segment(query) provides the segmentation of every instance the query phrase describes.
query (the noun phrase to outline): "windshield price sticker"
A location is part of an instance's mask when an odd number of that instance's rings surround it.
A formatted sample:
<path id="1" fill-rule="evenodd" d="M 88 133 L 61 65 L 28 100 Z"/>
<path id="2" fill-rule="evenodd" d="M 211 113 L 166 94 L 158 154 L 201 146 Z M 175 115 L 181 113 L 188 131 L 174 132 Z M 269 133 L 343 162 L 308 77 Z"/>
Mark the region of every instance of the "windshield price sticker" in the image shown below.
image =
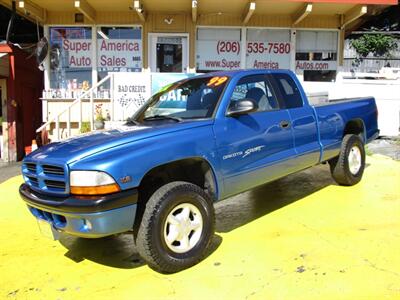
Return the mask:
<path id="1" fill-rule="evenodd" d="M 209 82 L 207 84 L 208 87 L 216 87 L 224 83 L 228 78 L 225 76 L 221 77 L 215 77 L 211 78 Z"/>
<path id="2" fill-rule="evenodd" d="M 159 93 L 163 92 L 167 90 L 172 86 L 173 86 L 173 83 L 166 85 L 159 90 L 158 93 Z"/>

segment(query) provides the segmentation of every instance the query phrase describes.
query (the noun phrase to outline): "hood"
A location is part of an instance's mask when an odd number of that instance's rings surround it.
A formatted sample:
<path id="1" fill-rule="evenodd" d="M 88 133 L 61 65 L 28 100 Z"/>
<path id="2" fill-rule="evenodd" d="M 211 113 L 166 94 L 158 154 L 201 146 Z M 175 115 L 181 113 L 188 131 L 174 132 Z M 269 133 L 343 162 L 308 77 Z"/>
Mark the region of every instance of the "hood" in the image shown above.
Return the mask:
<path id="1" fill-rule="evenodd" d="M 50 164 L 68 164 L 99 152 L 118 146 L 161 135 L 183 130 L 187 130 L 195 127 L 206 126 L 212 124 L 213 120 L 197 120 L 193 121 L 185 121 L 178 123 L 168 121 L 146 122 L 146 124 L 131 126 L 123 125 L 110 130 L 96 131 L 89 133 L 76 136 L 59 142 L 55 142 L 42 147 L 28 155 L 24 160 L 25 162 L 43 160 Z"/>

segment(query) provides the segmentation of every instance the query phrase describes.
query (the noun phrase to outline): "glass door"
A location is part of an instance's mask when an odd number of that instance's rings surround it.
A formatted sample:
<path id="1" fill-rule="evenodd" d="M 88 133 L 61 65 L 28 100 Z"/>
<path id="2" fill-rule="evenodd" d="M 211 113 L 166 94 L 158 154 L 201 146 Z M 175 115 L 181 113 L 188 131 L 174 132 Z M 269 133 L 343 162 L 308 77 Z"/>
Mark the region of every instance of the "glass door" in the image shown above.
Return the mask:
<path id="1" fill-rule="evenodd" d="M 150 41 L 149 57 L 150 67 L 152 72 L 177 73 L 183 73 L 187 72 L 188 64 L 188 50 L 187 37 L 181 35 L 159 34 L 153 34 L 149 35 Z"/>

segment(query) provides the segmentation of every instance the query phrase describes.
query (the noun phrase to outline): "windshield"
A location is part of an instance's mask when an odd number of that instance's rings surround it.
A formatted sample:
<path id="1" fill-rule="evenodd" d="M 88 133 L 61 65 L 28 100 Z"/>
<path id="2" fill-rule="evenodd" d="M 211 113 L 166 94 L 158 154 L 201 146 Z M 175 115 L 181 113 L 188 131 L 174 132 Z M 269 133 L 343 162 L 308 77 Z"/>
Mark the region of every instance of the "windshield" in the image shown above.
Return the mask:
<path id="1" fill-rule="evenodd" d="M 206 118 L 210 118 L 213 114 L 221 94 L 229 78 L 225 76 L 220 77 L 214 76 L 209 77 L 194 78 L 175 83 L 163 88 L 161 91 L 151 97 L 144 107 L 140 109 L 133 119 L 139 122 L 162 120 L 166 120 L 164 119 L 179 121 L 183 119 Z"/>

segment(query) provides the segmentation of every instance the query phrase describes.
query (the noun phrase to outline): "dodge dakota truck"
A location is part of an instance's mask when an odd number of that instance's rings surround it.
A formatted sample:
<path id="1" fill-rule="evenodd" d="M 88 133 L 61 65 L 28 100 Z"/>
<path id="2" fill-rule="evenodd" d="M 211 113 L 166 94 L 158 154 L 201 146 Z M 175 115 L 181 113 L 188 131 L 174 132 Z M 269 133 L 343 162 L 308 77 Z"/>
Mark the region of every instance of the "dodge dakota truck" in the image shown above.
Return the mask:
<path id="1" fill-rule="evenodd" d="M 22 170 L 24 182 L 18 191 L 43 231 L 56 236 L 61 233 L 87 238 L 97 238 L 125 232 L 133 232 L 138 253 L 155 270 L 166 273 L 176 272 L 194 265 L 203 258 L 214 234 L 214 212 L 213 203 L 298 171 L 323 163 L 329 163 L 331 174 L 339 185 L 349 186 L 357 184 L 361 179 L 365 165 L 364 145 L 378 136 L 376 103 L 373 98 L 344 99 L 321 105 L 310 105 L 299 81 L 291 71 L 279 70 L 242 70 L 236 71 L 209 73 L 176 82 L 165 87 L 155 94 L 122 126 L 107 130 L 98 131 L 45 145 L 23 159 Z"/>

